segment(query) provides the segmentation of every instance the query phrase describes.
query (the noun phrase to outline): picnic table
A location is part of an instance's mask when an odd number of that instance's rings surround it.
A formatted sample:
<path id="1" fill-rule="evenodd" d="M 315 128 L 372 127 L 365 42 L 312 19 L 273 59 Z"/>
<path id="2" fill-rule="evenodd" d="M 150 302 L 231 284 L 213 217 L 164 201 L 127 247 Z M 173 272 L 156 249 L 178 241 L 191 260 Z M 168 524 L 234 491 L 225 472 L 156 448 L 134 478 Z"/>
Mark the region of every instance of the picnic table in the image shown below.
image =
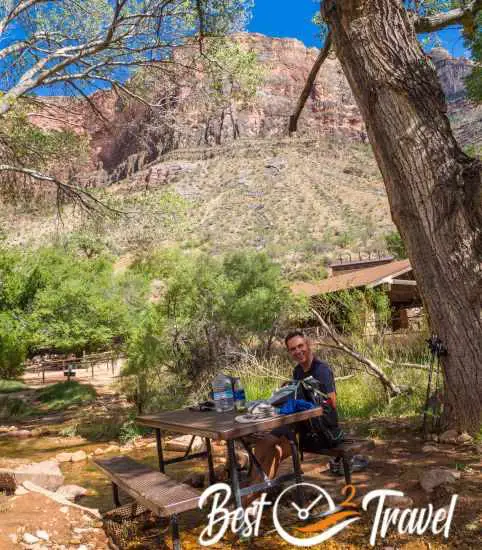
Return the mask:
<path id="1" fill-rule="evenodd" d="M 252 447 L 247 440 L 248 436 L 290 425 L 322 415 L 321 407 L 308 410 L 286 415 L 281 415 L 246 423 L 239 423 L 234 418 L 241 413 L 234 411 L 219 413 L 212 411 L 198 411 L 187 409 L 178 410 L 151 415 L 139 416 L 136 420 L 138 424 L 155 429 L 160 472 L 164 472 L 167 464 L 173 463 L 200 457 L 207 457 L 210 483 L 215 481 L 214 476 L 211 441 L 225 441 L 227 448 L 227 463 L 230 475 L 229 479 L 236 505 L 241 508 L 241 497 L 247 495 L 260 492 L 290 480 L 295 480 L 298 484 L 302 479 L 302 475 L 297 447 L 294 441 L 292 447 L 293 473 L 281 476 L 271 481 L 262 470 L 252 451 Z M 206 445 L 206 451 L 190 454 L 190 446 L 184 456 L 164 461 L 162 445 L 163 432 L 186 434 L 204 438 Z M 235 452 L 235 444 L 236 440 L 242 445 L 248 454 L 252 462 L 261 474 L 263 482 L 241 488 L 240 485 Z"/>
<path id="2" fill-rule="evenodd" d="M 178 514 L 197 508 L 201 492 L 183 483 L 179 483 L 164 473 L 167 465 L 197 458 L 207 458 L 210 485 L 215 483 L 211 441 L 225 441 L 227 450 L 227 464 L 229 471 L 229 482 L 236 507 L 242 508 L 242 497 L 251 494 L 261 492 L 288 481 L 295 481 L 297 485 L 297 499 L 301 506 L 303 502 L 303 496 L 300 484 L 303 480 L 298 449 L 295 441 L 290 441 L 292 452 L 293 472 L 278 477 L 274 479 L 269 479 L 254 455 L 248 437 L 281 427 L 295 424 L 322 415 L 322 407 L 286 415 L 281 415 L 245 423 L 239 423 L 234 419 L 240 413 L 232 411 L 222 413 L 184 409 L 136 417 L 137 424 L 155 429 L 159 471 L 124 456 L 107 459 L 96 459 L 96 463 L 112 481 L 114 501 L 119 506 L 118 488 L 120 488 L 140 503 L 161 517 L 170 517 L 172 529 L 173 548 L 177 550 L 181 548 L 177 518 Z M 251 462 L 261 475 L 262 482 L 249 485 L 241 488 L 235 449 L 235 442 L 240 442 L 248 454 Z M 165 433 L 187 434 L 193 437 L 184 455 L 166 460 L 164 458 L 162 441 Z M 196 435 L 203 438 L 206 446 L 206 451 L 190 453 Z"/>

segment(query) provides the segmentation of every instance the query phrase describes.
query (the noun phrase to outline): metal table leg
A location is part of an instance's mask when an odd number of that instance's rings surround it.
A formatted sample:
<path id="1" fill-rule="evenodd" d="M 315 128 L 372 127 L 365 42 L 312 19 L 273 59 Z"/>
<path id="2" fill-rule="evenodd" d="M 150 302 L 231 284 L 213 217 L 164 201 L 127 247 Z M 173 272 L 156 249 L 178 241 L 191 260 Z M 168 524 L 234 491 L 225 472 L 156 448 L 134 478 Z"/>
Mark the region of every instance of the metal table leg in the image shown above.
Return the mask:
<path id="1" fill-rule="evenodd" d="M 228 464 L 230 473 L 230 477 L 231 485 L 236 506 L 238 508 L 242 507 L 242 504 L 240 490 L 241 490 L 239 480 L 235 451 L 235 447 L 234 440 L 227 440 L 228 460 Z"/>
<path id="2" fill-rule="evenodd" d="M 113 501 L 116 507 L 120 507 L 121 505 L 120 499 L 119 496 L 118 486 L 114 483 L 112 483 Z"/>
<path id="3" fill-rule="evenodd" d="M 156 428 L 155 433 L 156 431 L 156 443 L 158 458 L 159 465 L 159 469 L 161 473 L 165 473 L 165 467 L 163 454 L 162 443 L 162 437 L 160 429 Z"/>
<path id="4" fill-rule="evenodd" d="M 173 550 L 181 550 L 181 547 L 179 531 L 178 519 L 176 514 L 175 514 L 171 516 L 171 518 L 172 538 L 173 546 Z"/>
<path id="5" fill-rule="evenodd" d="M 302 488 L 300 485 L 303 481 L 303 474 L 301 470 L 300 459 L 298 447 L 296 441 L 290 439 L 289 441 L 291 448 L 292 459 L 294 472 L 295 476 L 296 485 L 296 491 L 298 504 L 302 509 L 304 506 L 304 493 Z"/>
<path id="6" fill-rule="evenodd" d="M 213 462 L 212 449 L 211 442 L 209 438 L 205 438 L 205 442 L 207 453 L 208 462 L 209 480 L 209 484 L 211 485 L 215 483 L 216 482 L 214 469 Z"/>

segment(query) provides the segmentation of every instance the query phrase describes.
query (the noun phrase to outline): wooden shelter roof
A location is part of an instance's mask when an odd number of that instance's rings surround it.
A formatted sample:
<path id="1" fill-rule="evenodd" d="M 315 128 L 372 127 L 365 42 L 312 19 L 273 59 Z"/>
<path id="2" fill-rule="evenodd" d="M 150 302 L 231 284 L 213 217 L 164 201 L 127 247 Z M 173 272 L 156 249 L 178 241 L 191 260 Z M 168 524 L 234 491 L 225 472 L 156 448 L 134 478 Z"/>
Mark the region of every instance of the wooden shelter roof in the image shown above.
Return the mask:
<path id="1" fill-rule="evenodd" d="M 299 281 L 291 284 L 291 290 L 296 294 L 303 294 L 311 297 L 332 292 L 355 288 L 364 287 L 372 288 L 384 283 L 388 282 L 412 270 L 409 260 L 405 259 L 391 262 L 390 263 L 368 268 L 365 268 L 332 277 L 316 282 L 305 282 Z"/>

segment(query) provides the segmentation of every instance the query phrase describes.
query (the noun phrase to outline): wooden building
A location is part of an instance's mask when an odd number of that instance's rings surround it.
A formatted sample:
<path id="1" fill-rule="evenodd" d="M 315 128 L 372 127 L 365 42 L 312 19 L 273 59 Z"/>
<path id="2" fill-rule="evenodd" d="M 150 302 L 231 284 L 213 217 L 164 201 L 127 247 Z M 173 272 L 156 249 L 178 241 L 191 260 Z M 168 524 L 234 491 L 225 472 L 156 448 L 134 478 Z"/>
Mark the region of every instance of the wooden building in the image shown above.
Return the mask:
<path id="1" fill-rule="evenodd" d="M 320 281 L 312 282 L 293 282 L 291 288 L 295 294 L 303 294 L 313 299 L 324 294 L 338 292 L 344 290 L 359 288 L 381 288 L 389 297 L 392 310 L 392 327 L 394 331 L 402 329 L 420 330 L 422 322 L 422 303 L 412 268 L 408 259 L 398 260 L 389 257 L 371 260 L 374 265 L 370 265 L 370 260 L 351 262 L 341 262 L 330 265 L 332 276 Z M 370 333 L 376 322 L 373 315 L 373 319 L 367 319 L 366 333 Z"/>

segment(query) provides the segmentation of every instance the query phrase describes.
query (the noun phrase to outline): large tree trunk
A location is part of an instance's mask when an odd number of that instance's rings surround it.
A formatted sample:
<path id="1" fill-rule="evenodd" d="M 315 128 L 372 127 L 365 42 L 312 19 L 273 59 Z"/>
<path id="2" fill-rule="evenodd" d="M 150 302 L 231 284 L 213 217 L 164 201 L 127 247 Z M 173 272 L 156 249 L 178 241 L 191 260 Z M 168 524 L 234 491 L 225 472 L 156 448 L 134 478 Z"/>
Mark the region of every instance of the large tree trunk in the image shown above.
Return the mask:
<path id="1" fill-rule="evenodd" d="M 482 358 L 482 331 L 480 314 L 482 217 L 480 163 L 464 154 L 458 146 L 450 129 L 444 96 L 434 67 L 421 50 L 415 32 L 401 1 L 389 0 L 326 0 L 324 15 L 330 26 L 337 54 L 365 120 L 370 140 L 385 182 L 393 219 L 404 240 L 430 320 L 431 327 L 448 349 L 448 355 L 442 359 L 446 386 L 445 422 L 461 430 L 478 431 L 481 422 L 482 376 L 480 365 Z"/>

